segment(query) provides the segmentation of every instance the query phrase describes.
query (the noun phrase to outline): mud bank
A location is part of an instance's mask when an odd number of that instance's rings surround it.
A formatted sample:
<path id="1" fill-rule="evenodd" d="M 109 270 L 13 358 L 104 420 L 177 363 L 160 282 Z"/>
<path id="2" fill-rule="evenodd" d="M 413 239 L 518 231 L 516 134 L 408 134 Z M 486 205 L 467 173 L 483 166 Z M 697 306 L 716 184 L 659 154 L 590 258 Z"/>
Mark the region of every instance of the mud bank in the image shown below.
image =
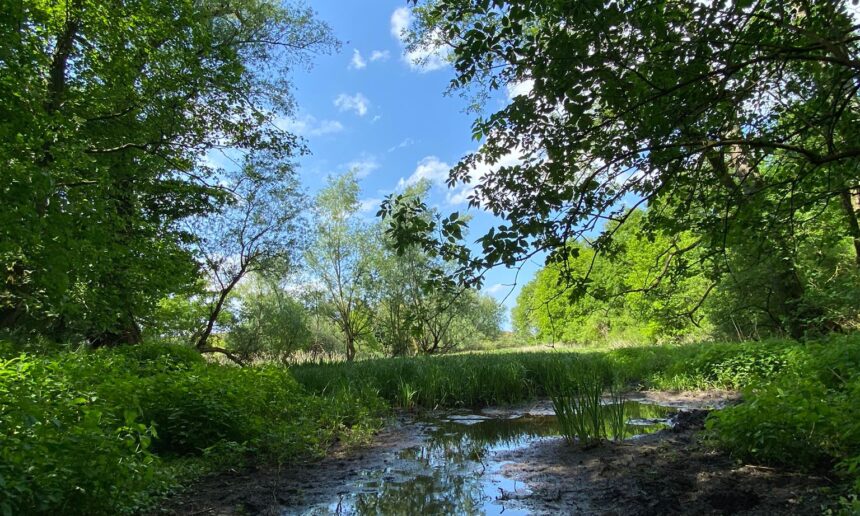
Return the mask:
<path id="1" fill-rule="evenodd" d="M 337 451 L 319 462 L 286 468 L 264 467 L 225 473 L 205 479 L 166 506 L 167 513 L 184 515 L 271 514 L 632 514 L 778 514 L 817 513 L 826 499 L 819 491 L 829 483 L 825 478 L 741 464 L 713 450 L 697 439 L 696 432 L 702 428 L 708 409 L 721 407 L 737 399 L 729 393 L 649 393 L 631 395 L 627 440 L 587 450 L 567 446 L 559 435 L 550 404 L 545 401 L 518 406 L 470 411 L 449 411 L 417 415 L 400 414 L 376 437 L 372 445 L 359 450 Z"/>

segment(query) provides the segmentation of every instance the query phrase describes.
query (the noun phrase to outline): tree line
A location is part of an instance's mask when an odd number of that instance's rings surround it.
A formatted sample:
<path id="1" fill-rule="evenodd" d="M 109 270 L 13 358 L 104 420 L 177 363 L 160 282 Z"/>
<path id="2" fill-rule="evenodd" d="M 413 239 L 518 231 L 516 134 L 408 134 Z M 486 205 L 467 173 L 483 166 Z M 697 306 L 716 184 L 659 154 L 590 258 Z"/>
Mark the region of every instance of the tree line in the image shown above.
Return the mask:
<path id="1" fill-rule="evenodd" d="M 288 362 L 300 351 L 318 358 L 344 355 L 351 362 L 361 350 L 376 355 L 398 356 L 442 353 L 499 337 L 504 309 L 490 297 L 466 287 L 438 290 L 429 282 L 431 270 L 445 264 L 414 246 L 405 252 L 398 252 L 384 233 L 384 221 L 367 219 L 361 214 L 360 187 L 352 171 L 332 178 L 308 205 L 307 215 L 290 212 L 286 219 L 254 213 L 257 209 L 269 213 L 279 203 L 267 195 L 245 200 L 235 212 L 211 219 L 210 230 L 198 243 L 221 242 L 206 252 L 207 275 L 198 282 L 198 289 L 188 295 L 163 299 L 156 313 L 157 322 L 148 329 L 148 338 L 193 345 L 201 352 L 220 352 L 240 363 L 261 359 Z M 408 188 L 405 194 L 419 199 L 427 196 L 430 184 L 423 182 Z M 257 208 L 247 207 L 260 202 Z"/>

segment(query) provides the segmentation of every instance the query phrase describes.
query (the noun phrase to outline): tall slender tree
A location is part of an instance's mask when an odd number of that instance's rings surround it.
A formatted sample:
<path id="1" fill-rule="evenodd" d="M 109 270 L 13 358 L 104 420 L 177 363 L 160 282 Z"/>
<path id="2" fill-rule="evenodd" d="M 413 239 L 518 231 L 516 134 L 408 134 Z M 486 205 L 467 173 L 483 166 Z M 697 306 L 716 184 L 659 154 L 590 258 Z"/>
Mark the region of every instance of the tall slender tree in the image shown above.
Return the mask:
<path id="1" fill-rule="evenodd" d="M 229 191 L 231 198 L 229 204 L 218 214 L 191 221 L 189 231 L 195 234 L 195 248 L 203 260 L 210 285 L 206 295 L 208 299 L 208 315 L 194 338 L 194 345 L 200 352 L 218 352 L 233 357 L 226 349 L 211 346 L 209 340 L 225 304 L 238 284 L 249 274 L 263 274 L 274 271 L 284 271 L 299 259 L 307 220 L 303 218 L 307 205 L 292 165 L 256 155 L 248 155 L 238 170 L 226 174 L 222 179 L 223 187 Z"/>
<path id="2" fill-rule="evenodd" d="M 321 284 L 332 317 L 343 334 L 345 340 L 347 359 L 353 361 L 357 352 L 357 343 L 370 334 L 372 328 L 370 315 L 368 311 L 370 293 L 367 286 L 372 274 L 371 251 L 367 248 L 373 244 L 369 228 L 358 218 L 359 200 L 359 186 L 354 173 L 351 171 L 343 175 L 330 178 L 327 186 L 318 194 L 314 211 L 316 224 L 314 239 L 306 254 L 307 264 Z"/>

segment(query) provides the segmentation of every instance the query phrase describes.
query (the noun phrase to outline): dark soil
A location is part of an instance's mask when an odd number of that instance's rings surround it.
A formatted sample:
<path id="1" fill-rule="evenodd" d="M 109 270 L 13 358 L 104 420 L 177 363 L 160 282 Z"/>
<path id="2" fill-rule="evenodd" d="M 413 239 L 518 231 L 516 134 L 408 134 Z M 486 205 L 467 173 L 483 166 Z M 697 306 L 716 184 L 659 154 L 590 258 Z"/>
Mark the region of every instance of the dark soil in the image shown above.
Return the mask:
<path id="1" fill-rule="evenodd" d="M 568 513 L 615 515 L 718 514 L 772 515 L 779 514 L 820 514 L 829 499 L 820 491 L 831 483 L 824 477 L 739 463 L 701 442 L 695 432 L 702 430 L 707 410 L 693 410 L 679 413 L 675 428 L 623 443 L 609 443 L 602 447 L 584 451 L 569 447 L 558 441 L 542 442 L 502 460 L 511 460 L 504 473 L 528 484 L 533 495 L 522 502 L 535 514 Z"/>
<path id="2" fill-rule="evenodd" d="M 316 505 L 347 494 L 344 488 L 347 480 L 365 470 L 380 470 L 388 467 L 390 453 L 420 444 L 423 439 L 426 425 L 415 422 L 411 416 L 401 415 L 392 420 L 387 427 L 375 436 L 373 443 L 359 449 L 333 449 L 325 459 L 281 468 L 269 466 L 256 466 L 238 471 L 234 470 L 204 478 L 186 492 L 171 499 L 160 513 L 189 516 L 204 515 L 277 515 L 291 512 L 288 507 Z"/>

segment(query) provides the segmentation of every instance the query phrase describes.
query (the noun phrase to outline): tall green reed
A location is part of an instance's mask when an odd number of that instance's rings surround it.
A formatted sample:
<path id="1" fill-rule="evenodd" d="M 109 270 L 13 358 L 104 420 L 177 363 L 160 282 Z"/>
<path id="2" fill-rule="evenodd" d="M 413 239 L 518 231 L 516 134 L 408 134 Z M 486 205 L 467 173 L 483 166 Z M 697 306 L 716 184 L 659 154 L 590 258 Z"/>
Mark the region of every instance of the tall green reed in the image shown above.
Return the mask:
<path id="1" fill-rule="evenodd" d="M 569 379 L 570 387 L 566 389 L 555 390 L 550 396 L 558 420 L 560 432 L 567 442 L 571 444 L 578 443 L 585 447 L 590 447 L 599 444 L 606 436 L 605 416 L 601 401 L 604 383 L 602 375 L 596 368 L 586 367 L 577 372 Z"/>

